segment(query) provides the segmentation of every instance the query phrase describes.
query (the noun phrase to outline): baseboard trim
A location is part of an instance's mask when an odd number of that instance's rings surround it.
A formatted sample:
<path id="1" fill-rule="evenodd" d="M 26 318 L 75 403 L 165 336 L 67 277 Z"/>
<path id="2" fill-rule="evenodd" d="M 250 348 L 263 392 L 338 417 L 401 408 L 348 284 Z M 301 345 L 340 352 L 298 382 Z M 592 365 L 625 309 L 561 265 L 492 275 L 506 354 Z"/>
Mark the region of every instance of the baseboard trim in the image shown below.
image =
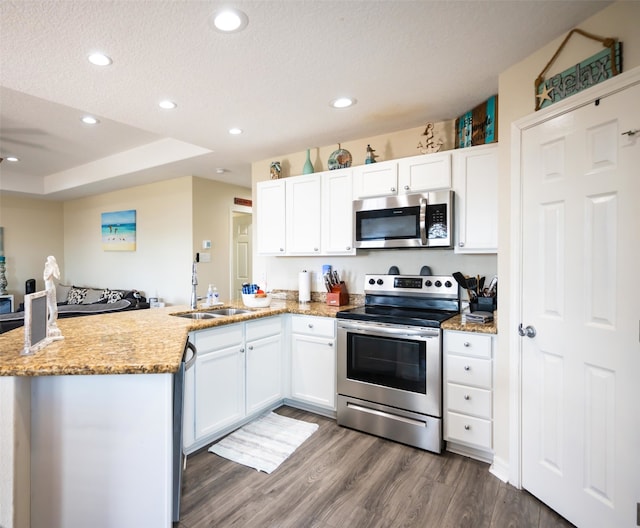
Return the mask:
<path id="1" fill-rule="evenodd" d="M 490 473 L 495 476 L 503 482 L 507 483 L 509 474 L 509 467 L 508 462 L 498 456 L 494 456 L 492 464 L 489 469 Z"/>

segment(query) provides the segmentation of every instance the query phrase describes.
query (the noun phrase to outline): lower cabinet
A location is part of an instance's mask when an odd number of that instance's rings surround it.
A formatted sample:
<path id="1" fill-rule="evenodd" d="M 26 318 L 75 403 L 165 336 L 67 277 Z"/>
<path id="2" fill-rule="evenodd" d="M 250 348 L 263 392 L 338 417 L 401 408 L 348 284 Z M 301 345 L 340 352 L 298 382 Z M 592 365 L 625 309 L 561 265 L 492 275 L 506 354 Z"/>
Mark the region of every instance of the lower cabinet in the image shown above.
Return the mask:
<path id="1" fill-rule="evenodd" d="M 282 400 L 282 319 L 278 316 L 212 328 L 194 332 L 189 337 L 196 346 L 197 356 L 193 374 L 188 376 L 185 390 L 184 437 L 185 451 L 190 452 L 201 447 L 221 432 L 236 425 L 246 417 L 266 409 L 271 405 Z"/>
<path id="2" fill-rule="evenodd" d="M 444 434 L 448 450 L 489 462 L 493 460 L 492 439 L 493 339 L 492 335 L 446 330 L 444 336 Z"/>
<path id="3" fill-rule="evenodd" d="M 293 315 L 291 321 L 291 398 L 295 400 L 333 411 L 336 409 L 336 380 L 335 319 L 329 318 L 297 315 Z"/>

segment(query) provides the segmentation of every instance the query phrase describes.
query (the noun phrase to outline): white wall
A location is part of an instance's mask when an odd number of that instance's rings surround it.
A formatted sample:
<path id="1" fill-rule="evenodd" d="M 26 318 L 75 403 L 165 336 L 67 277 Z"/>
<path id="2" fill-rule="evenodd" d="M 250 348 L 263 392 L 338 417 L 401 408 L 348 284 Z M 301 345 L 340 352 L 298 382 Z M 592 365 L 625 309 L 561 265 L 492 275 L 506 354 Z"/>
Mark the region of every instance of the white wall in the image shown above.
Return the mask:
<path id="1" fill-rule="evenodd" d="M 498 271 L 500 279 L 498 322 L 499 331 L 497 361 L 497 375 L 495 383 L 494 449 L 497 457 L 505 464 L 509 462 L 509 360 L 511 353 L 508 346 L 512 334 L 516 329 L 509 326 L 510 307 L 509 302 L 509 284 L 511 276 L 509 247 L 510 243 L 510 182 L 511 146 L 510 141 L 511 123 L 534 112 L 534 81 L 558 48 L 565 34 L 500 74 L 499 82 L 499 128 L 500 132 L 499 149 L 500 160 L 499 207 L 500 226 L 499 235 L 499 246 L 502 250 L 498 258 Z M 613 4 L 576 27 L 603 37 L 617 37 L 623 44 L 623 72 L 640 65 L 640 33 L 637 28 L 640 21 L 640 2 L 623 1 Z M 562 71 L 602 50 L 601 45 L 580 35 L 573 35 L 571 39 L 547 74 L 546 78 Z"/>
<path id="2" fill-rule="evenodd" d="M 120 289 L 138 289 L 148 296 L 158 296 L 170 304 L 186 304 L 191 292 L 192 234 L 192 176 L 180 178 L 64 202 L 64 267 L 61 271 L 63 282 L 81 286 Z M 136 209 L 137 246 L 135 251 L 104 251 L 101 244 L 101 212 Z"/>

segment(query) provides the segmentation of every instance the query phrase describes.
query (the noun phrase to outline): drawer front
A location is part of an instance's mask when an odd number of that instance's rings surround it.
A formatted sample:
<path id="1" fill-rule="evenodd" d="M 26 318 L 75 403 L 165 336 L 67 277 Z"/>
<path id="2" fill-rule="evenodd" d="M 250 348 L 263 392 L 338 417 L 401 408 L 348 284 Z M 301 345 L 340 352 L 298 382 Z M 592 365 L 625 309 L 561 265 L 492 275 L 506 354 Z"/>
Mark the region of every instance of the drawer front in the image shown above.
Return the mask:
<path id="1" fill-rule="evenodd" d="M 248 321 L 246 324 L 246 341 L 252 341 L 279 334 L 282 332 L 282 324 L 280 315 L 273 317 L 269 317 L 252 321 Z"/>
<path id="2" fill-rule="evenodd" d="M 445 428 L 446 432 L 446 440 L 468 444 L 485 449 L 492 449 L 492 432 L 491 421 L 459 414 L 452 412 L 448 412 L 446 416 Z"/>
<path id="3" fill-rule="evenodd" d="M 489 335 L 477 334 L 466 332 L 445 331 L 445 349 L 447 353 L 451 353 L 476 357 L 481 358 L 491 359 L 491 351 L 492 337 Z"/>
<path id="4" fill-rule="evenodd" d="M 217 327 L 210 329 L 194 332 L 194 342 L 199 354 L 211 350 L 221 349 L 235 344 L 239 344 L 243 342 L 243 323 Z"/>
<path id="5" fill-rule="evenodd" d="M 452 355 L 447 355 L 447 381 L 458 384 L 467 385 L 488 389 L 492 389 L 492 362 L 489 360 Z"/>
<path id="6" fill-rule="evenodd" d="M 321 337 L 335 338 L 335 328 L 336 324 L 334 318 L 326 317 L 319 317 L 292 315 L 292 333 L 311 335 Z"/>
<path id="7" fill-rule="evenodd" d="M 491 419 L 492 414 L 491 399 L 491 391 L 488 390 L 447 383 L 447 404 L 448 410 L 471 415 L 481 418 L 487 419 Z"/>

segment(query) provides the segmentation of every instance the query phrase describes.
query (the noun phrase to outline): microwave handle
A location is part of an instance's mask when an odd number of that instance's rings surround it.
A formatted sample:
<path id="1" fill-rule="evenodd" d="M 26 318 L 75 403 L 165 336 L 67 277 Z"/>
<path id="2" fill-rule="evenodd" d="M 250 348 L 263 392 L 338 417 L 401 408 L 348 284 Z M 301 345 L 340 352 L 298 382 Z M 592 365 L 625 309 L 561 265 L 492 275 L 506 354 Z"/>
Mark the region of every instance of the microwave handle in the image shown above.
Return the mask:
<path id="1" fill-rule="evenodd" d="M 427 246 L 427 232 L 428 228 L 427 223 L 427 198 L 420 198 L 420 223 L 419 221 L 420 228 L 420 237 L 422 246 Z"/>

